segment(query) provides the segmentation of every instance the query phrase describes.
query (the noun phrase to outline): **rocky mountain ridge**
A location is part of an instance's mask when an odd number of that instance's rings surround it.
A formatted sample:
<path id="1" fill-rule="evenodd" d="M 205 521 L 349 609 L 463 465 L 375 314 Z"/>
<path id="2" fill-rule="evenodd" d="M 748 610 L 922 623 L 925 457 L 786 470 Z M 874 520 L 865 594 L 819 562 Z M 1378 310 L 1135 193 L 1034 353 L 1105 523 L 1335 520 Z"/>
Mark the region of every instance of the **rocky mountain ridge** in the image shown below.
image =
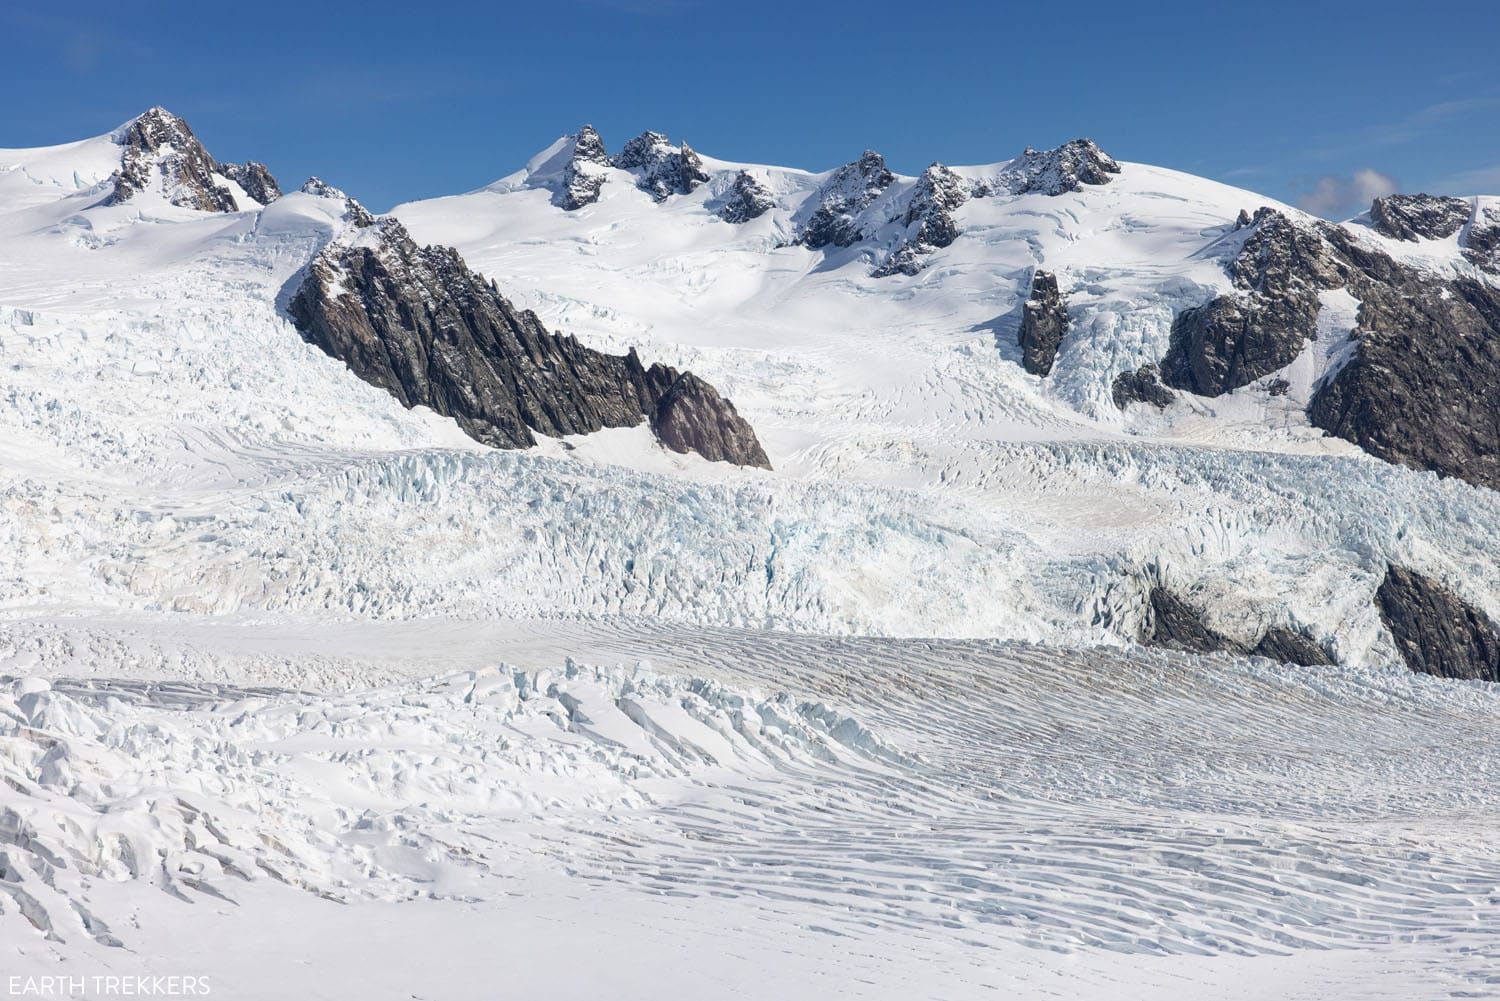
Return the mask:
<path id="1" fill-rule="evenodd" d="M 345 200 L 355 236 L 330 242 L 311 263 L 288 308 L 304 338 L 346 363 L 356 375 L 394 395 L 406 407 L 424 406 L 453 419 L 472 439 L 496 448 L 526 448 L 536 444 L 535 434 L 559 437 L 648 422 L 659 441 L 671 450 L 740 465 L 770 468 L 769 460 L 751 428 L 712 386 L 693 375 L 658 364 L 645 367 L 636 354 L 610 355 L 582 346 L 575 338 L 549 333 L 532 311 L 515 309 L 494 284 L 471 270 L 453 248 L 417 245 L 396 218 L 374 218 L 354 200 L 314 180 L 305 191 Z"/>

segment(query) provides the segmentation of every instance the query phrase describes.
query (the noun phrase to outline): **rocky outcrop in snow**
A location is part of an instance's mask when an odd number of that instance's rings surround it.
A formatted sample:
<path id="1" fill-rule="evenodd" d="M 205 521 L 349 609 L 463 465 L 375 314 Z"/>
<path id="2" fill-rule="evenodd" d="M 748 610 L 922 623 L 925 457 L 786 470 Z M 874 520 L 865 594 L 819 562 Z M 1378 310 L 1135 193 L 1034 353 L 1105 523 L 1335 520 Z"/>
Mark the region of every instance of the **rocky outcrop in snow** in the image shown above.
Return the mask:
<path id="1" fill-rule="evenodd" d="M 718 215 L 727 222 L 738 224 L 760 217 L 775 206 L 774 196 L 762 181 L 749 171 L 741 170 L 736 175 L 729 190 L 719 203 L 716 210 Z"/>
<path id="2" fill-rule="evenodd" d="M 974 193 L 977 198 L 998 193 L 1016 195 L 1034 193 L 1056 196 L 1066 193 L 1081 191 L 1084 185 L 1101 185 L 1109 183 L 1111 175 L 1121 172 L 1119 164 L 1106 154 L 1091 139 L 1079 138 L 1054 149 L 1039 151 L 1029 146 L 994 179 L 979 186 Z"/>
<path id="3" fill-rule="evenodd" d="M 113 203 L 122 203 L 151 188 L 158 188 L 172 205 L 204 211 L 233 212 L 238 209 L 229 190 L 216 180 L 217 165 L 185 121 L 161 107 L 153 107 L 121 129 L 115 139 L 123 148 L 120 167 L 114 177 Z"/>
<path id="4" fill-rule="evenodd" d="M 650 194 L 656 201 L 662 201 L 673 194 L 687 194 L 709 179 L 700 158 L 685 142 L 679 147 L 673 146 L 668 137 L 662 134 L 648 131 L 626 143 L 621 152 L 611 160 L 614 167 L 636 173 L 638 187 Z"/>
<path id="5" fill-rule="evenodd" d="M 1319 233 L 1272 209 L 1263 207 L 1255 214 L 1253 231 L 1228 269 L 1237 291 L 1217 297 L 1203 306 L 1183 310 L 1173 323 L 1170 348 L 1161 365 L 1162 380 L 1169 386 L 1205 396 L 1216 396 L 1249 384 L 1289 364 L 1297 357 L 1307 340 L 1315 338 L 1320 291 L 1344 285 L 1342 270 Z"/>
<path id="6" fill-rule="evenodd" d="M 599 134 L 591 125 L 586 124 L 571 139 L 571 148 L 562 175 L 562 186 L 554 196 L 554 202 L 566 210 L 572 211 L 596 202 L 607 177 L 605 170 L 609 165 L 609 158 Z"/>
<path id="7" fill-rule="evenodd" d="M 1295 222 L 1279 211 L 1262 207 L 1239 253 L 1227 266 L 1236 291 L 1180 313 L 1173 324 L 1170 347 L 1160 366 L 1166 385 L 1206 396 L 1218 396 L 1271 374 L 1293 362 L 1308 341 L 1316 338 L 1321 291 L 1344 288 L 1359 302 L 1352 357 L 1317 387 L 1308 407 L 1309 421 L 1385 460 L 1434 471 L 1500 490 L 1500 336 L 1500 288 L 1473 277 L 1444 278 L 1402 263 L 1362 243 L 1344 226 Z"/>
<path id="8" fill-rule="evenodd" d="M 1312 423 L 1388 461 L 1455 477 L 1500 490 L 1500 316 L 1500 288 L 1469 277 L 1443 282 L 1394 265 L 1382 256 L 1373 259 L 1391 274 L 1385 283 L 1365 278 L 1356 293 L 1361 302 L 1355 336 L 1359 344 L 1353 358 L 1317 391 L 1308 408 Z"/>
<path id="9" fill-rule="evenodd" d="M 1032 375 L 1045 376 L 1050 373 L 1060 344 L 1068 325 L 1068 317 L 1066 303 L 1059 291 L 1055 274 L 1038 270 L 1032 276 L 1030 295 L 1023 305 L 1018 337 L 1023 354 L 1023 367 Z"/>
<path id="10" fill-rule="evenodd" d="M 937 249 L 950 246 L 959 235 L 959 229 L 953 214 L 970 196 L 970 184 L 949 168 L 937 162 L 925 169 L 912 189 L 906 210 L 901 219 L 906 230 L 899 244 L 873 274 L 877 277 L 899 274 L 914 275 L 921 271 L 923 264 L 921 257 Z"/>
<path id="11" fill-rule="evenodd" d="M 239 185 L 249 196 L 262 205 L 268 205 L 282 195 L 275 179 L 264 164 L 254 161 L 249 161 L 243 164 L 225 163 L 219 164 L 219 172 Z"/>
<path id="12" fill-rule="evenodd" d="M 1471 205 L 1468 199 L 1420 194 L 1395 194 L 1374 199 L 1369 213 L 1374 227 L 1386 236 L 1405 241 L 1416 241 L 1420 239 L 1444 239 L 1457 233 L 1468 223 L 1471 213 Z"/>
<path id="13" fill-rule="evenodd" d="M 768 459 L 748 424 L 707 382 L 656 363 L 646 369 L 634 352 L 613 356 L 585 347 L 573 338 L 549 333 L 531 311 L 515 309 L 493 284 L 471 270 L 451 247 L 418 247 L 398 221 L 388 217 L 363 226 L 351 241 L 334 241 L 316 256 L 290 304 L 289 312 L 306 339 L 349 366 L 361 378 L 388 391 L 407 407 L 424 406 L 454 419 L 469 437 L 496 448 L 523 448 L 535 444 L 534 431 L 554 437 L 636 425 L 646 418 L 664 445 L 680 452 L 695 451 L 710 459 L 769 468 Z M 346 215 L 361 221 L 369 216 L 353 200 Z"/>
<path id="14" fill-rule="evenodd" d="M 857 161 L 845 165 L 832 173 L 814 197 L 813 210 L 801 227 L 796 242 L 813 249 L 829 246 L 848 247 L 866 237 L 859 227 L 857 216 L 887 189 L 895 179 L 880 153 L 867 150 Z"/>
<path id="15" fill-rule="evenodd" d="M 1477 267 L 1493 274 L 1500 274 L 1500 205 L 1493 204 L 1482 204 L 1476 209 L 1473 219 L 1461 240 L 1465 258 Z"/>
<path id="16" fill-rule="evenodd" d="M 281 195 L 278 185 L 265 165 L 253 161 L 242 164 L 218 164 L 198 140 L 185 120 L 160 107 L 154 107 L 120 129 L 113 138 L 123 148 L 120 167 L 113 176 L 112 204 L 125 203 L 146 190 L 158 190 L 171 205 L 203 211 L 232 212 L 256 206 L 240 206 L 221 178 L 233 180 L 254 200 L 263 206 Z"/>
<path id="17" fill-rule="evenodd" d="M 1149 363 L 1133 371 L 1122 372 L 1115 377 L 1111 387 L 1111 396 L 1115 406 L 1122 410 L 1134 403 L 1148 403 L 1161 409 L 1172 403 L 1175 395 L 1161 383 L 1157 366 Z"/>
<path id="18" fill-rule="evenodd" d="M 1444 678 L 1471 679 L 1500 682 L 1500 628 L 1486 615 L 1434 580 L 1402 567 L 1391 565 L 1375 596 L 1382 620 L 1391 634 L 1402 657 L 1411 670 Z"/>
<path id="19" fill-rule="evenodd" d="M 1224 653 L 1265 657 L 1272 660 L 1304 666 L 1335 664 L 1324 648 L 1305 633 L 1283 626 L 1271 626 L 1252 647 L 1223 635 L 1206 624 L 1200 614 L 1166 587 L 1153 586 L 1148 598 L 1148 612 L 1141 636 L 1143 644 L 1192 653 Z"/>

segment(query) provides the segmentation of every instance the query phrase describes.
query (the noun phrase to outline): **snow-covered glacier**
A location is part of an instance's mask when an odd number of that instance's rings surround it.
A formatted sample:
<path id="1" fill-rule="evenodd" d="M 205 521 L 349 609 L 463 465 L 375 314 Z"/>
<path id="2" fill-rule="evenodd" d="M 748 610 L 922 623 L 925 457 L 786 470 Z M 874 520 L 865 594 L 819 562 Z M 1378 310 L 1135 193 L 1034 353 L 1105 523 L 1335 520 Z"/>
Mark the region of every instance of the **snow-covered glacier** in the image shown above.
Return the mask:
<path id="1" fill-rule="evenodd" d="M 1220 396 L 1118 406 L 1115 380 L 1162 360 L 1180 312 L 1226 293 L 1257 208 L 1304 217 L 1249 191 L 1106 156 L 1090 143 L 902 178 L 868 156 L 827 174 L 718 160 L 652 133 L 614 159 L 584 133 L 558 140 L 519 172 L 472 193 L 398 206 L 392 213 L 419 242 L 453 247 L 512 301 L 591 348 L 694 371 L 734 402 L 770 455 L 769 471 L 664 450 L 643 423 L 506 451 L 482 448 L 442 414 L 403 405 L 300 337 L 287 309 L 314 256 L 332 240 L 358 241 L 352 200 L 322 181 L 282 195 L 262 167 L 216 163 L 176 119 L 155 118 L 168 137 L 126 163 L 131 129 L 48 149 L 0 150 L 0 825 L 0 965 L 31 977 L 71 970 L 203 974 L 226 996 L 492 997 L 497 976 L 530 997 L 656 997 L 758 984 L 775 996 L 1263 997 L 1482 995 L 1500 981 L 1500 953 L 1485 930 L 1497 918 L 1492 686 L 1410 672 L 1375 597 L 1390 564 L 1417 569 L 1500 618 L 1500 496 L 1486 487 L 1384 462 L 1309 422 L 1311 394 L 1349 359 L 1360 303 L 1349 288 L 1319 290 L 1316 333 L 1289 365 Z M 1156 588 L 1186 598 L 1214 633 L 1248 650 L 1272 627 L 1305 635 L 1337 663 L 1308 667 L 1143 648 Z M 1036 270 L 1066 289 L 1067 327 L 1045 378 L 1025 371 L 1017 334 Z M 1351 238 L 1425 274 L 1485 279 L 1458 235 L 1398 240 L 1363 218 Z"/>

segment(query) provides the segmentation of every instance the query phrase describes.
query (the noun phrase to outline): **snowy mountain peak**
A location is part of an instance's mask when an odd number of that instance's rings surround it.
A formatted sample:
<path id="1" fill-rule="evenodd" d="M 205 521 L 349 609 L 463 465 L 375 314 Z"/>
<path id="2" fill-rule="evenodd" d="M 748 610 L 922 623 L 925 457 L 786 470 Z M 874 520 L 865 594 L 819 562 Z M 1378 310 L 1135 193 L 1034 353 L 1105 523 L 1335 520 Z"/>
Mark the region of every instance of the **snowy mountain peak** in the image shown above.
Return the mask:
<path id="1" fill-rule="evenodd" d="M 229 212 L 257 208 L 280 196 L 279 186 L 263 164 L 255 163 L 219 165 L 204 147 L 184 119 L 157 105 L 115 131 L 111 137 L 122 149 L 120 166 L 113 177 L 112 203 L 130 202 L 144 193 L 158 194 L 170 205 L 202 211 Z"/>
<path id="2" fill-rule="evenodd" d="M 883 155 L 867 149 L 859 159 L 835 170 L 820 187 L 812 203 L 813 209 L 807 217 L 796 242 L 815 249 L 827 246 L 848 247 L 863 239 L 865 235 L 856 216 L 879 197 L 895 180 L 895 175 L 887 168 Z"/>
<path id="3" fill-rule="evenodd" d="M 341 190 L 315 176 L 309 178 L 300 189 L 301 193 L 344 203 L 343 219 L 355 228 L 366 228 L 375 224 L 376 218 L 356 200 Z"/>
<path id="4" fill-rule="evenodd" d="M 637 175 L 637 185 L 659 202 L 674 194 L 687 194 L 709 179 L 699 156 L 685 142 L 679 147 L 673 146 L 667 136 L 653 131 L 648 131 L 627 142 L 620 153 L 613 158 L 612 164 L 617 168 L 633 172 Z"/>
<path id="5" fill-rule="evenodd" d="M 1093 140 L 1081 137 L 1054 149 L 1042 151 L 1029 147 L 1003 171 L 990 193 L 1026 194 L 1037 193 L 1053 196 L 1082 190 L 1082 185 L 1103 185 L 1109 183 L 1111 175 L 1121 173 L 1121 167 L 1115 160 L 1103 152 Z"/>

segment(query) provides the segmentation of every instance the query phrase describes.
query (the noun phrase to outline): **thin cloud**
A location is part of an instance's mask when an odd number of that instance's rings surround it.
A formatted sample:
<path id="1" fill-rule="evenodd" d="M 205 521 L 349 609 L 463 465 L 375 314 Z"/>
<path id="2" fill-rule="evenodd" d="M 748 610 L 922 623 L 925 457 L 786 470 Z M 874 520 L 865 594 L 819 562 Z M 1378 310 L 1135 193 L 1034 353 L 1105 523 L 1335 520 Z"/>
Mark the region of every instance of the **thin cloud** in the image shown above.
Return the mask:
<path id="1" fill-rule="evenodd" d="M 1467 170 L 1442 178 L 1433 184 L 1433 189 L 1439 192 L 1462 196 L 1475 195 L 1500 195 L 1500 163 Z"/>
<path id="2" fill-rule="evenodd" d="M 1361 168 L 1348 177 L 1323 175 L 1297 197 L 1297 205 L 1306 211 L 1328 218 L 1344 218 L 1365 208 L 1376 198 L 1400 191 L 1400 184 L 1394 177 L 1371 168 Z"/>

